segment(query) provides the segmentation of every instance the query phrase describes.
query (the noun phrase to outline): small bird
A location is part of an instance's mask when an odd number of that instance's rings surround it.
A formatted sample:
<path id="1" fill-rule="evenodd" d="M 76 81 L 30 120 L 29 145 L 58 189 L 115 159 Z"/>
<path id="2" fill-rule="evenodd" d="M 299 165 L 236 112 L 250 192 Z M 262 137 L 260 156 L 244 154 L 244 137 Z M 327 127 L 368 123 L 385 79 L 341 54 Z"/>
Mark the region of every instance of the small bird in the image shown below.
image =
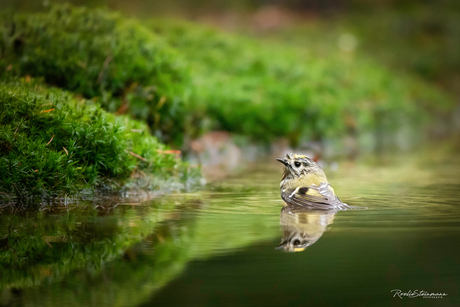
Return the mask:
<path id="1" fill-rule="evenodd" d="M 338 210 L 359 209 L 356 207 L 349 206 L 341 201 L 335 194 L 334 190 L 329 183 L 323 170 L 311 159 L 305 156 L 291 153 L 286 155 L 284 159 L 277 158 L 277 160 L 285 165 L 284 171 L 280 185 L 281 196 L 283 200 L 287 205 L 296 206 L 313 209 L 332 210 Z"/>

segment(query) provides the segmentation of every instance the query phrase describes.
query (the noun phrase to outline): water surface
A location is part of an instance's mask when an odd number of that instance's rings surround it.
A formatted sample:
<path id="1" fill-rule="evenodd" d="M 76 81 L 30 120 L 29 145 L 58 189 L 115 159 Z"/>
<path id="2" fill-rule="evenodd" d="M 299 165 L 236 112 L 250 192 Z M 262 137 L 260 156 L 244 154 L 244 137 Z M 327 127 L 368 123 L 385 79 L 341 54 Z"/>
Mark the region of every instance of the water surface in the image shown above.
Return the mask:
<path id="1" fill-rule="evenodd" d="M 407 156 L 400 155 L 364 161 L 340 163 L 337 171 L 326 170 L 331 183 L 343 201 L 356 206 L 365 206 L 370 209 L 334 212 L 304 212 L 283 208 L 278 187 L 282 168 L 274 163 L 257 165 L 238 175 L 210 184 L 202 191 L 172 195 L 142 203 L 126 201 L 97 208 L 89 203 L 85 209 L 57 208 L 35 212 L 1 213 L 0 236 L 0 306 L 283 306 L 287 305 L 362 306 L 458 306 L 460 278 L 460 182 L 458 153 L 436 151 Z M 448 294 L 442 298 L 394 297 L 394 288 L 405 292 L 418 290 Z M 300 243 L 308 247 L 297 248 Z"/>

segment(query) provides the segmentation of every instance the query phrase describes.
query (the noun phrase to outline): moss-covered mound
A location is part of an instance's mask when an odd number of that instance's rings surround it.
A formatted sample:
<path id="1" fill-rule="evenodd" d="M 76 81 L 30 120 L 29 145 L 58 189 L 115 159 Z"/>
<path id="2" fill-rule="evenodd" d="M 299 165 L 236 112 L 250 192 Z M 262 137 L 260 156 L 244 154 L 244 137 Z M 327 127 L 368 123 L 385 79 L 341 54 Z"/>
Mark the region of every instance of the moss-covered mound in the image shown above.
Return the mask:
<path id="1" fill-rule="evenodd" d="M 187 167 L 174 155 L 168 154 L 167 148 L 150 135 L 145 125 L 126 118 L 117 118 L 101 109 L 99 105 L 87 101 L 75 99 L 67 92 L 42 86 L 34 81 L 0 82 L 0 192 L 10 195 L 24 196 L 35 195 L 47 195 L 59 193 L 73 193 L 86 187 L 90 187 L 109 177 L 122 183 L 138 170 L 153 173 L 157 179 L 165 180 L 172 177 L 177 181 L 187 179 Z"/>
<path id="2" fill-rule="evenodd" d="M 170 142 L 180 142 L 183 128 L 182 123 L 183 86 L 188 84 L 185 79 L 187 75 L 177 57 L 177 53 L 161 38 L 134 21 L 121 18 L 119 14 L 97 9 L 75 8 L 68 6 L 55 6 L 46 13 L 28 14 L 18 14 L 6 19 L 2 28 L 0 38 L 0 60 L 2 71 L 7 70 L 24 75 L 28 74 L 34 77 L 43 77 L 47 83 L 81 94 L 87 98 L 96 98 L 107 111 L 123 114 L 129 112 L 134 118 L 145 120 L 159 137 Z"/>

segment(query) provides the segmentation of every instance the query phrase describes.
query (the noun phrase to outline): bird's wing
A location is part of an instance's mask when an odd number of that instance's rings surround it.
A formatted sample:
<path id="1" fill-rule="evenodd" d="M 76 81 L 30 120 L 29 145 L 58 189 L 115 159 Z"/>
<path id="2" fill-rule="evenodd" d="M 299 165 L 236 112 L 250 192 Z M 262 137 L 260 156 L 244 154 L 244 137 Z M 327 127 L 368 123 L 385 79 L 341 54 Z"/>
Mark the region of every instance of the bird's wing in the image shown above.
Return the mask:
<path id="1" fill-rule="evenodd" d="M 289 205 L 306 207 L 314 209 L 320 209 L 324 210 L 335 209 L 343 210 L 348 208 L 348 206 L 340 201 L 340 199 L 336 196 L 334 191 L 329 183 L 321 183 L 319 186 L 313 185 L 306 187 L 299 187 L 295 189 L 285 189 L 281 191 L 281 196 L 284 201 Z"/>

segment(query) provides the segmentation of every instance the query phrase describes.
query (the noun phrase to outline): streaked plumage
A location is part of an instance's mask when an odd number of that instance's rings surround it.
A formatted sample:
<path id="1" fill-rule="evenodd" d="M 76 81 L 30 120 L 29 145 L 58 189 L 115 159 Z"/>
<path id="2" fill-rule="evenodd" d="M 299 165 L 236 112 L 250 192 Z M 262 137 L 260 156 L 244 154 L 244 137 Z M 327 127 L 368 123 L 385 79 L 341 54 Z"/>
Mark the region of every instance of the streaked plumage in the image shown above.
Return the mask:
<path id="1" fill-rule="evenodd" d="M 333 188 L 329 183 L 323 170 L 311 159 L 303 155 L 291 154 L 287 154 L 285 159 L 276 159 L 285 165 L 285 169 L 283 175 L 280 185 L 281 196 L 287 205 L 296 206 L 300 206 L 305 208 L 327 210 L 344 210 L 356 208 L 343 203 L 336 195 Z"/>

